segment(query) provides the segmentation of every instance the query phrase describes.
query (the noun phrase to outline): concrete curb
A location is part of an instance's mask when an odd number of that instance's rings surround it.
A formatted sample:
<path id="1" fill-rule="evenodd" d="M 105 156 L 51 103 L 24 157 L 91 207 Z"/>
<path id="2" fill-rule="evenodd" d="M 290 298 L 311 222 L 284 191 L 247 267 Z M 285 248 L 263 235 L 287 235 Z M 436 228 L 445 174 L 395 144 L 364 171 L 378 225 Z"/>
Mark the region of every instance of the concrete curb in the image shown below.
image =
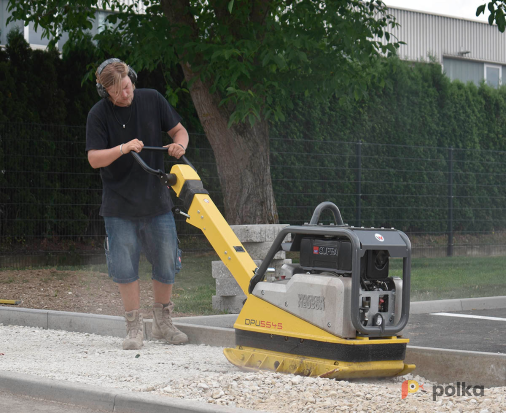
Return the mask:
<path id="1" fill-rule="evenodd" d="M 125 337 L 125 322 L 123 317 L 102 315 L 21 308 L 0 306 L 0 323 L 7 325 L 16 325 L 94 334 L 117 337 Z M 235 341 L 234 335 L 229 331 L 238 314 L 229 315 L 205 316 L 174 318 L 174 324 L 188 335 L 191 343 L 198 344 L 206 344 L 214 346 L 233 346 Z M 488 297 L 412 302 L 410 306 L 410 314 L 422 314 L 445 311 L 461 311 L 506 308 L 506 296 Z M 145 320 L 146 340 L 151 338 L 151 320 Z"/>
<path id="2" fill-rule="evenodd" d="M 410 307 L 410 314 L 422 314 L 445 311 L 461 311 L 476 310 L 495 309 L 506 308 L 506 296 L 497 296 L 493 297 L 481 297 L 475 298 L 455 299 L 441 300 L 427 301 L 411 302 Z"/>
<path id="3" fill-rule="evenodd" d="M 254 410 L 225 406 L 221 406 L 190 400 L 185 400 L 155 395 L 135 393 L 114 389 L 105 390 L 101 387 L 64 382 L 11 372 L 0 372 L 0 391 L 25 395 L 32 397 L 107 411 L 122 413 L 232 413 L 259 413 Z"/>
<path id="4" fill-rule="evenodd" d="M 408 345 L 406 352 L 405 364 L 416 364 L 415 374 L 439 383 L 447 383 L 464 382 L 469 385 L 498 386 L 506 386 L 506 354 L 502 354 L 456 350 L 411 346 Z"/>
<path id="5" fill-rule="evenodd" d="M 8 307 L 0 307 L 0 323 L 6 325 L 15 325 L 40 328 L 93 334 L 123 338 L 125 334 L 125 318 L 118 316 L 112 316 L 67 312 Z M 189 337 L 190 343 L 224 347 L 235 346 L 235 333 L 233 328 L 216 327 L 213 325 L 232 325 L 238 315 L 225 315 L 223 316 L 211 316 L 206 320 L 206 316 L 193 317 L 173 318 L 174 324 Z M 145 336 L 147 340 L 151 339 L 151 330 L 152 320 L 146 319 L 145 324 Z"/>

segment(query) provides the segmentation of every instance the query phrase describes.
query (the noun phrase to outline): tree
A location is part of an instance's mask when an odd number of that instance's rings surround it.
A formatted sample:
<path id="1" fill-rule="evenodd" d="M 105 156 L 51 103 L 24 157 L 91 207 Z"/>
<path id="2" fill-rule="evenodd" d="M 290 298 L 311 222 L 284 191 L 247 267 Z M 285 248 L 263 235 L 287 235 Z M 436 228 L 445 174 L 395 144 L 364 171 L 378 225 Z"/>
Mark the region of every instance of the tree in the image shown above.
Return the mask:
<path id="1" fill-rule="evenodd" d="M 481 14 L 485 14 L 485 10 L 488 9 L 489 13 L 490 13 L 488 19 L 490 25 L 496 23 L 500 32 L 504 33 L 506 26 L 506 2 L 503 0 L 493 0 L 489 2 L 484 4 L 483 4 L 478 7 L 476 12 L 476 16 L 480 16 Z"/>
<path id="2" fill-rule="evenodd" d="M 284 114 L 292 108 L 292 101 L 302 95 L 322 100 L 337 92 L 343 99 L 364 97 L 371 82 L 381 81 L 373 68 L 382 55 L 393 53 L 399 45 L 387 30 L 397 25 L 381 1 L 337 0 L 160 0 L 146 0 L 129 6 L 118 0 L 50 0 L 42 2 L 10 0 L 8 7 L 13 19 L 34 22 L 54 44 L 61 33 L 68 32 L 76 39 L 91 28 L 98 7 L 108 7 L 115 12 L 107 17 L 108 27 L 95 38 L 103 40 L 106 36 L 119 33 L 131 48 L 128 61 L 136 69 L 151 69 L 162 63 L 167 67 L 181 66 L 186 81 L 179 90 L 168 90 L 169 101 L 176 101 L 179 94 L 189 90 L 198 115 L 216 158 L 225 207 L 225 216 L 230 224 L 276 223 L 278 219 L 270 174 L 269 145 L 269 122 L 284 119 Z M 139 5 L 146 7 L 143 12 L 137 13 Z M 109 55 L 117 52 L 112 43 Z"/>

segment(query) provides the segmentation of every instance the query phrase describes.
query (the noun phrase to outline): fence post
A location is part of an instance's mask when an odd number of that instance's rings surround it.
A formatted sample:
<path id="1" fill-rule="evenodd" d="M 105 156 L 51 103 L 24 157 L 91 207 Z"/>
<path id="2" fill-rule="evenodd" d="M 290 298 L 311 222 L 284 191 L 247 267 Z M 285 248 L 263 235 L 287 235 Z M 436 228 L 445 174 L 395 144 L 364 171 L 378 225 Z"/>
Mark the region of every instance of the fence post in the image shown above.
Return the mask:
<path id="1" fill-rule="evenodd" d="M 450 146 L 448 154 L 448 214 L 447 231 L 448 235 L 447 256 L 453 256 L 453 148 Z"/>
<path id="2" fill-rule="evenodd" d="M 361 148 L 362 142 L 357 142 L 356 147 L 357 168 L 356 171 L 356 226 L 361 227 Z"/>

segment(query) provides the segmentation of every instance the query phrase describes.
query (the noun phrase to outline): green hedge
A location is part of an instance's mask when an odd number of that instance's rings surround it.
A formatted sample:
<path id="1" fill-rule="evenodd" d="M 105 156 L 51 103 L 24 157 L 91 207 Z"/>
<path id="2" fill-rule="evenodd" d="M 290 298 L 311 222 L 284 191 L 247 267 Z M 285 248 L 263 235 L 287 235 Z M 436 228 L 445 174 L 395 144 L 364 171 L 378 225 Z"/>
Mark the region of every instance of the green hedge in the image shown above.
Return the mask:
<path id="1" fill-rule="evenodd" d="M 506 142 L 504 138 L 506 123 L 506 86 L 496 90 L 489 87 L 450 81 L 435 63 L 407 63 L 394 58 L 377 64 L 386 84 L 372 87 L 366 100 L 352 101 L 338 97 L 325 101 L 293 96 L 293 107 L 284 122 L 271 125 L 271 171 L 280 221 L 296 223 L 308 222 L 314 208 L 319 202 L 330 200 L 340 207 L 345 222 L 356 225 L 396 227 L 411 232 L 445 232 L 447 227 L 448 205 L 449 147 L 453 147 L 454 230 L 466 232 L 490 231 L 506 228 L 503 205 L 506 197 Z M 93 81 L 81 82 L 89 64 L 110 57 L 102 51 L 107 49 L 86 39 L 67 48 L 64 54 L 31 50 L 19 30 L 9 33 L 6 50 L 0 52 L 0 119 L 1 127 L 0 162 L 0 193 L 0 235 L 5 238 L 72 236 L 99 234 L 103 226 L 98 215 L 100 200 L 100 181 L 97 173 L 90 168 L 84 154 L 84 127 L 89 109 L 99 99 Z M 192 135 L 188 156 L 193 161 L 217 204 L 221 205 L 220 187 L 213 156 L 188 94 L 183 93 L 177 107 Z M 171 79 L 173 90 L 182 82 L 182 73 L 177 69 L 165 69 L 160 67 L 149 73 L 140 71 L 137 86 L 155 88 L 163 94 L 166 89 L 165 79 Z M 358 175 L 358 147 L 361 151 L 361 171 Z M 361 184 L 361 196 L 357 196 L 358 180 Z M 359 198 L 361 210 L 360 221 L 357 215 Z M 74 128 L 55 125 L 81 125 Z"/>
<path id="2" fill-rule="evenodd" d="M 297 97 L 293 98 L 294 108 L 283 123 L 271 126 L 272 169 L 280 220 L 284 222 L 301 222 L 310 220 L 312 207 L 324 200 L 331 200 L 339 206 L 345 220 L 351 224 L 371 226 L 392 226 L 413 232 L 443 232 L 447 230 L 448 205 L 449 147 L 453 147 L 454 231 L 488 231 L 506 227 L 503 207 L 506 196 L 504 175 L 506 168 L 505 150 L 506 86 L 497 90 L 484 85 L 464 84 L 457 81 L 451 82 L 442 72 L 440 65 L 432 63 L 409 63 L 391 58 L 378 67 L 386 79 L 385 85 L 371 90 L 367 100 L 352 101 L 335 98 L 325 102 Z M 357 142 L 361 142 L 361 219 L 357 221 L 357 165 Z"/>

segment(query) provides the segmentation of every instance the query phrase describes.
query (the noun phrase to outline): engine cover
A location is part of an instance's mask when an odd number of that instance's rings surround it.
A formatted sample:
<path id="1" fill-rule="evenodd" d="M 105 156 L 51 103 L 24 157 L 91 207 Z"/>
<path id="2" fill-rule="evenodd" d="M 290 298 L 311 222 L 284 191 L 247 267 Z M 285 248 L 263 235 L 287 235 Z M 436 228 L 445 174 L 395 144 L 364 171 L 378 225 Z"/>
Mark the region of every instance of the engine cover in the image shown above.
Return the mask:
<path id="1" fill-rule="evenodd" d="M 351 321 L 351 295 L 352 281 L 351 277 L 344 277 L 329 273 L 312 274 L 298 273 L 288 280 L 269 282 L 261 282 L 256 285 L 252 294 L 330 333 L 343 338 L 354 338 L 358 335 Z M 395 291 L 361 291 L 361 306 L 365 296 L 369 306 L 363 309 L 364 315 L 363 319 L 366 325 L 370 325 L 375 314 L 381 314 L 387 325 L 392 325 L 398 320 L 401 310 L 400 303 L 396 303 L 395 297 L 402 295 L 402 280 L 394 278 L 395 286 Z M 387 304 L 383 309 L 377 304 L 385 300 Z"/>

